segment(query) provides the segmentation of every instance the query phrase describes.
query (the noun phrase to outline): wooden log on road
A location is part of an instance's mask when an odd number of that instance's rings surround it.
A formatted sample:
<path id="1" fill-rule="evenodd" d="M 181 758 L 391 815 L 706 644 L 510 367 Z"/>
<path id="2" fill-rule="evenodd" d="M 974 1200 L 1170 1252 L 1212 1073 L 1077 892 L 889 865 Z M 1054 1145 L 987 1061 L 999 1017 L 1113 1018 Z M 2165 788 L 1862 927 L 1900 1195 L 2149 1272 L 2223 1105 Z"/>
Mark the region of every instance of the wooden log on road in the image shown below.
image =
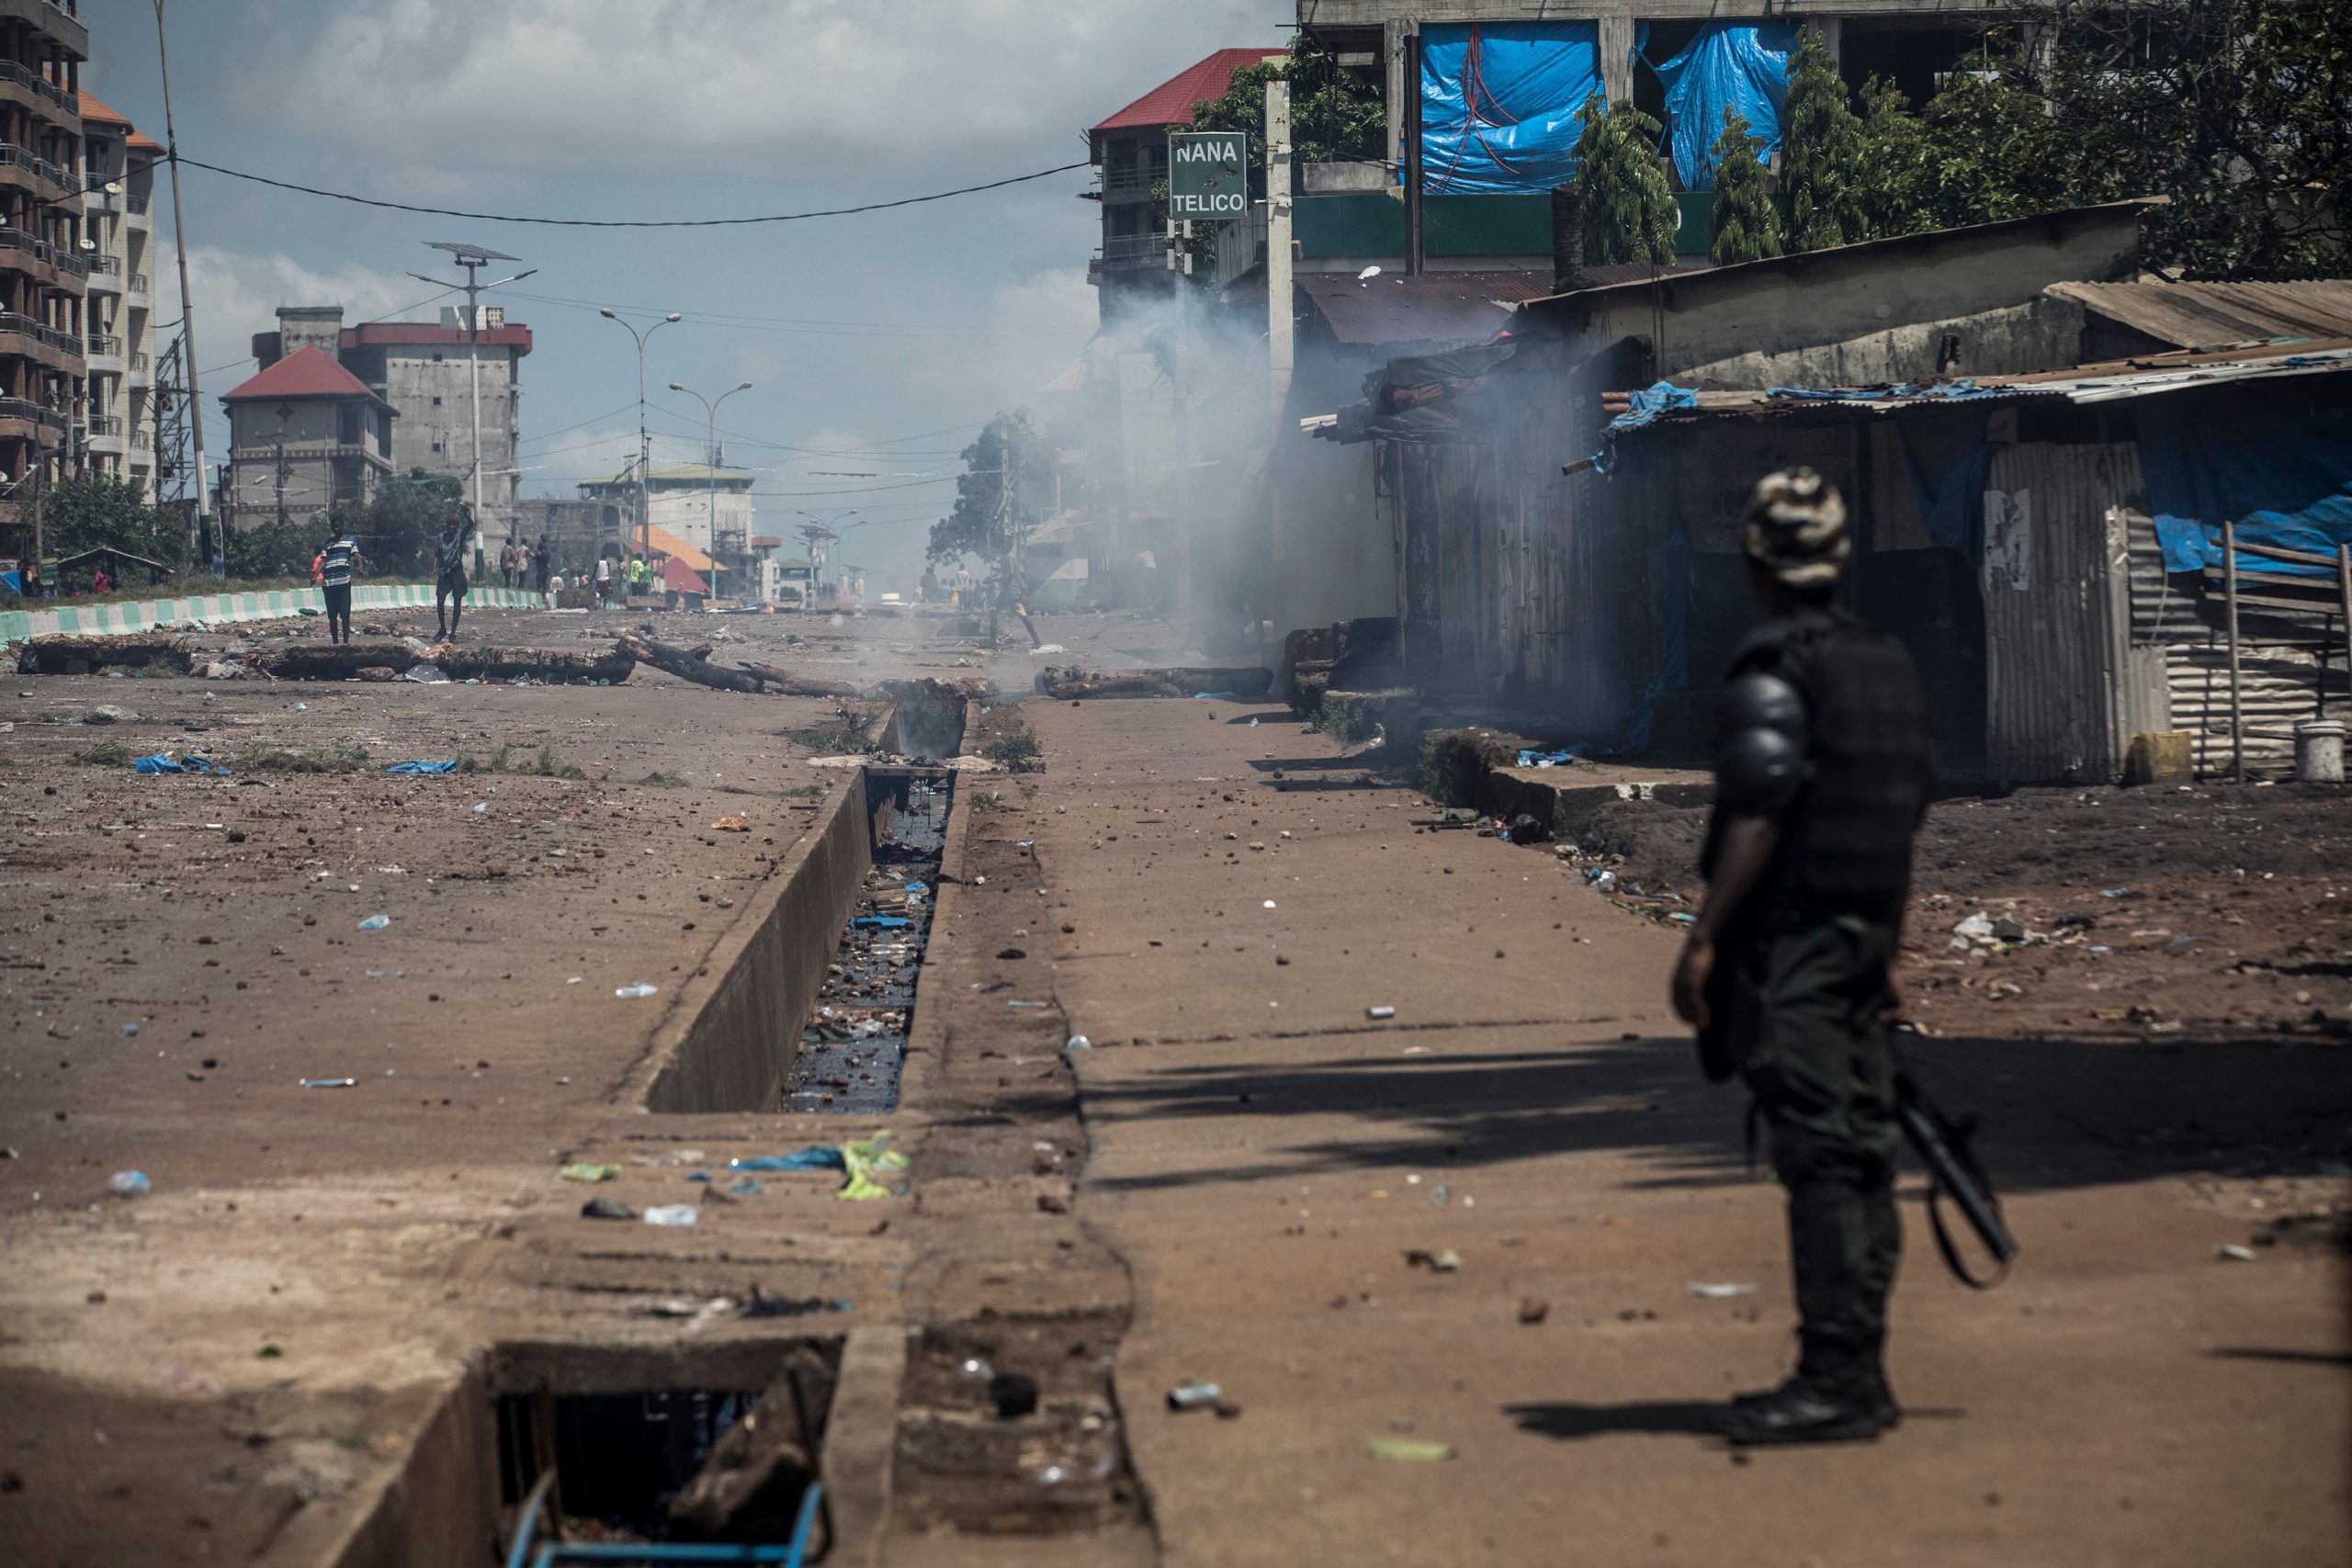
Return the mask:
<path id="1" fill-rule="evenodd" d="M 844 682 L 824 681 L 797 675 L 773 666 L 746 660 L 740 662 L 741 668 L 758 677 L 770 687 L 785 694 L 808 697 L 845 698 L 857 696 L 859 693 L 856 687 Z"/>
<path id="2" fill-rule="evenodd" d="M 109 668 L 141 668 L 161 673 L 187 674 L 192 669 L 190 645 L 182 640 L 160 635 L 101 636 L 57 634 L 29 638 L 18 657 L 18 671 L 29 674 L 62 674 L 92 673 Z"/>
<path id="3" fill-rule="evenodd" d="M 362 669 L 389 669 L 401 673 L 420 662 L 417 653 L 400 642 L 373 642 L 366 644 L 302 644 L 269 650 L 251 660 L 254 667 L 268 676 L 283 680 L 335 681 L 358 678 Z"/>
<path id="4" fill-rule="evenodd" d="M 750 671 L 727 668 L 712 664 L 691 650 L 666 645 L 636 632 L 623 632 L 616 640 L 618 647 L 636 660 L 680 678 L 719 690 L 756 693 L 765 690 L 763 677 Z"/>
<path id="5" fill-rule="evenodd" d="M 1263 667 L 1173 667 L 1101 671 L 1050 666 L 1038 671 L 1034 683 L 1036 692 L 1064 700 L 1086 696 L 1190 696 L 1202 693 L 1230 694 L 1238 698 L 1253 699 L 1265 696 L 1272 689 L 1273 671 Z"/>

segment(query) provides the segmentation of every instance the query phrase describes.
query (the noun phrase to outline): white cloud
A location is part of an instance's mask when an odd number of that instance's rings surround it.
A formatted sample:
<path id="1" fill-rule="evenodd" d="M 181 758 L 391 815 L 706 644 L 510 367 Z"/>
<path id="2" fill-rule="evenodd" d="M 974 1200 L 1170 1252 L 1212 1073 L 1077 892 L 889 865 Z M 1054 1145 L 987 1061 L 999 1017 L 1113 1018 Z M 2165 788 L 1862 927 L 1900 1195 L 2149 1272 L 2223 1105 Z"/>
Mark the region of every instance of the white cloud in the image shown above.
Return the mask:
<path id="1" fill-rule="evenodd" d="M 279 254 L 254 254 L 200 243 L 189 251 L 190 288 L 195 303 L 200 369 L 216 371 L 207 396 L 230 389 L 238 373 L 220 368 L 250 355 L 253 335 L 277 330 L 276 312 L 279 306 L 342 305 L 345 325 L 390 318 L 437 319 L 438 300 L 419 305 L 430 287 L 409 277 L 353 264 L 315 270 Z M 178 316 L 179 292 L 175 256 L 168 236 L 158 236 L 153 274 L 157 313 L 167 321 Z"/>
<path id="2" fill-rule="evenodd" d="M 924 170 L 960 175 L 980 166 L 998 174 L 1008 153 L 1084 155 L 1080 130 L 1216 47 L 1278 42 L 1293 7 L 1269 0 L 1201 0 L 1177 8 L 1131 0 L 1077 5 L 1016 0 L 387 0 L 367 7 L 259 6 L 246 17 L 245 46 L 229 55 L 229 95 L 286 140 L 310 143 L 335 162 L 431 177 L 449 197 L 478 171 L 561 176 L 657 175 L 673 180 L 724 171 L 797 184 Z"/>

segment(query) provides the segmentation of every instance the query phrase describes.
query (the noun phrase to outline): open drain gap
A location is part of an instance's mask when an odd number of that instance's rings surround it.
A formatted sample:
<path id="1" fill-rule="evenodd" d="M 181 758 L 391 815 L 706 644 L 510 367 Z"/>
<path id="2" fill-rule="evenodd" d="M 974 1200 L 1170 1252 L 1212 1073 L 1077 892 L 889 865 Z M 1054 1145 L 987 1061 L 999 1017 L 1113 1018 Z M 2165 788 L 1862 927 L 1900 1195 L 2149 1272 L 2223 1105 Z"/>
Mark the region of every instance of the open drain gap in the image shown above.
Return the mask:
<path id="1" fill-rule="evenodd" d="M 782 1092 L 782 1110 L 868 1116 L 891 1111 L 898 1105 L 906 1046 L 912 1029 L 916 991 L 935 903 L 953 784 L 949 773 L 868 768 L 865 786 L 876 806 L 872 862 L 808 1017 L 804 1021 Z"/>

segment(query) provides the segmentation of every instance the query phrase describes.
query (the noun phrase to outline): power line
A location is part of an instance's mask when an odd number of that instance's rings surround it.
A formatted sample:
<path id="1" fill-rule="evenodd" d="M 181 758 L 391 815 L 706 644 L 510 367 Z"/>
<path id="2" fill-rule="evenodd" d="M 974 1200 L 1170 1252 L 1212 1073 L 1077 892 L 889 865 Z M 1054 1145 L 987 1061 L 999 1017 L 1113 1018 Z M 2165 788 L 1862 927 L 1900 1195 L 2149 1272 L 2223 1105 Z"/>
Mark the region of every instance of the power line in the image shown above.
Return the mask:
<path id="1" fill-rule="evenodd" d="M 621 220 L 570 219 L 481 212 L 403 203 L 301 185 L 200 162 L 174 152 L 164 161 L 263 186 L 373 208 L 476 220 L 581 228 L 631 229 L 675 229 L 760 225 L 865 213 L 933 202 L 993 190 L 1091 166 L 1088 160 L 942 192 L 841 208 L 781 214 L 697 220 Z"/>
<path id="2" fill-rule="evenodd" d="M 689 320 L 738 329 L 796 334 L 888 338 L 892 337 L 973 339 L 998 336 L 1057 336 L 1093 333 L 1099 329 L 1091 325 L 991 326 L 971 323 L 935 325 L 901 321 L 887 322 L 765 317 L 753 315 L 696 311 L 688 313 Z M 659 316 L 668 313 L 662 309 L 641 306 L 605 306 L 595 301 L 510 290 L 507 297 L 584 310 L 612 310 L 622 315 Z"/>

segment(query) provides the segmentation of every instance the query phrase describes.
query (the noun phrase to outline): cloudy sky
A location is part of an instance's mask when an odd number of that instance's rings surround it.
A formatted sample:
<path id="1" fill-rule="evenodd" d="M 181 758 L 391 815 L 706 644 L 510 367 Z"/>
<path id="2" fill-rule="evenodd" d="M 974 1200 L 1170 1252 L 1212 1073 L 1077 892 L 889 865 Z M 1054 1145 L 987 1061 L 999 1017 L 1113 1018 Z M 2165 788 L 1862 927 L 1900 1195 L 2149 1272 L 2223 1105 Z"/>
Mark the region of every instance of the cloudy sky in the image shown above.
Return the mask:
<path id="1" fill-rule="evenodd" d="M 1085 128 L 1219 46 L 1282 44 L 1295 7 L 1286 0 L 168 0 L 179 141 L 188 158 L 334 190 L 467 211 L 567 218 L 700 219 L 789 212 L 914 196 L 1083 161 Z M 568 494 L 580 476 L 614 470 L 636 443 L 636 351 L 627 332 L 595 312 L 607 303 L 644 322 L 680 310 L 646 350 L 657 462 L 693 458 L 702 444 L 703 414 L 670 380 L 712 394 L 752 380 L 721 412 L 729 464 L 757 470 L 761 526 L 781 532 L 800 511 L 859 510 L 851 558 L 916 570 L 923 529 L 946 505 L 956 453 L 985 419 L 1063 370 L 1092 330 L 1096 304 L 1084 270 L 1100 229 L 1085 171 L 896 212 L 736 228 L 653 231 L 567 229 L 392 212 L 278 191 L 187 168 L 182 174 L 211 457 L 225 445 L 216 398 L 253 368 L 248 342 L 281 304 L 343 303 L 346 320 L 435 318 L 444 302 L 406 273 L 443 271 L 425 240 L 482 243 L 539 269 L 503 302 L 536 335 L 523 377 L 525 494 Z M 151 0 L 80 0 L 93 39 L 85 85 L 162 141 L 164 137 Z M 178 313 L 169 255 L 157 270 L 159 320 Z M 159 180 L 157 231 L 168 249 L 167 196 Z"/>

